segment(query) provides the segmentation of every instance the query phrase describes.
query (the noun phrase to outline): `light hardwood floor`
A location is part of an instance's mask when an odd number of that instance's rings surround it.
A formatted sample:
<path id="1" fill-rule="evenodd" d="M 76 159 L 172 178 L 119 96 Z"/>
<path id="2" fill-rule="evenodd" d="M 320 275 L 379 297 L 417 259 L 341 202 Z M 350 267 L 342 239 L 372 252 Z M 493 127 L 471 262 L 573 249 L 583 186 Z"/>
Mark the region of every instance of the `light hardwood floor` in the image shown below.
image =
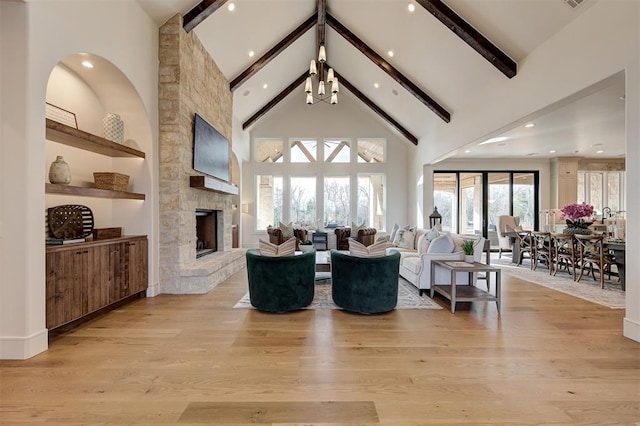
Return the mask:
<path id="1" fill-rule="evenodd" d="M 246 271 L 242 271 L 204 296 L 165 295 L 135 301 L 53 341 L 48 351 L 26 361 L 0 361 L 0 425 L 27 424 L 70 425 L 91 424 L 181 424 L 246 425 L 259 423 L 277 425 L 368 425 L 555 424 L 609 424 L 636 425 L 640 420 L 640 344 L 622 337 L 623 310 L 613 310 L 503 275 L 502 315 L 497 316 L 495 302 L 479 302 L 450 313 L 444 300 L 436 298 L 445 310 L 397 310 L 385 315 L 361 316 L 334 310 L 308 310 L 287 314 L 269 314 L 247 309 L 231 309 L 246 290 Z"/>

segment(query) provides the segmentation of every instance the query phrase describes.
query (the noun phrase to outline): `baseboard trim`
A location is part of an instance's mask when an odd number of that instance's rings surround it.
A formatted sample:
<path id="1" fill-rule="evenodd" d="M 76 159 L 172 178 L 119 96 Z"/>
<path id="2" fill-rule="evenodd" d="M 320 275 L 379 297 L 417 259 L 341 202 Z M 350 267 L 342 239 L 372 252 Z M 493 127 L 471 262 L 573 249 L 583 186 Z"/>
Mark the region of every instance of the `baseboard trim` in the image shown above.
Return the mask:
<path id="1" fill-rule="evenodd" d="M 623 335 L 628 338 L 638 342 L 640 342 L 640 322 L 635 321 L 625 317 L 623 321 Z"/>
<path id="2" fill-rule="evenodd" d="M 9 360 L 24 360 L 32 357 L 48 349 L 48 331 L 46 328 L 29 336 L 23 337 L 10 337 L 0 336 L 0 359 Z"/>

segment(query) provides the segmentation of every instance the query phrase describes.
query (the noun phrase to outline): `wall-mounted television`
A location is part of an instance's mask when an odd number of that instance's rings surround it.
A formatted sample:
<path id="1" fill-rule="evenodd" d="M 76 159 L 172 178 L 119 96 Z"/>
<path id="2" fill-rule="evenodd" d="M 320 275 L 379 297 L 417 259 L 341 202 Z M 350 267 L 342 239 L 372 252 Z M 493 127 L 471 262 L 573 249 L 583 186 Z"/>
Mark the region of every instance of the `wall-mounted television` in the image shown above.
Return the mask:
<path id="1" fill-rule="evenodd" d="M 193 166 L 194 170 L 198 171 L 227 182 L 229 181 L 230 146 L 229 141 L 204 119 L 196 113 L 194 120 Z"/>

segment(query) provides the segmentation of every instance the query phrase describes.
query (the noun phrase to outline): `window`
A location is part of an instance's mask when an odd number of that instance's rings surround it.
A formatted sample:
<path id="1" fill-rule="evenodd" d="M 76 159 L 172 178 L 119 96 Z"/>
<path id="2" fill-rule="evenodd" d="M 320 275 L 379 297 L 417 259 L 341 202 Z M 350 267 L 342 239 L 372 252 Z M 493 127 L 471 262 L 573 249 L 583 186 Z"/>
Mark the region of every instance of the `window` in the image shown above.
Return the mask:
<path id="1" fill-rule="evenodd" d="M 385 163 L 385 140 L 374 140 L 362 139 L 357 141 L 357 161 L 360 163 Z"/>
<path id="2" fill-rule="evenodd" d="M 585 202 L 594 206 L 595 209 L 600 215 L 604 207 L 609 207 L 612 212 L 624 211 L 626 208 L 626 201 L 624 195 L 625 173 L 621 171 L 578 171 L 578 202 Z"/>
<path id="3" fill-rule="evenodd" d="M 283 178 L 280 176 L 266 175 L 257 175 L 256 184 L 256 205 L 257 221 L 256 225 L 257 229 L 266 229 L 269 225 L 277 227 L 283 219 Z"/>
<path id="4" fill-rule="evenodd" d="M 313 227 L 316 222 L 316 177 L 291 177 L 290 182 L 290 215 L 289 220 L 296 224 L 309 228 Z"/>
<path id="5" fill-rule="evenodd" d="M 291 142 L 290 146 L 291 150 L 291 163 L 312 163 L 316 162 L 317 154 L 317 142 L 314 140 L 296 140 Z"/>
<path id="6" fill-rule="evenodd" d="M 535 229 L 535 221 L 538 216 L 535 206 L 534 176 L 533 173 L 514 173 L 513 178 L 513 216 L 516 216 L 520 218 L 520 225 L 524 229 L 531 230 Z"/>
<path id="7" fill-rule="evenodd" d="M 386 204 L 385 199 L 385 175 L 380 173 L 372 174 L 358 173 L 358 198 L 356 223 L 360 224 L 364 223 L 367 227 L 373 227 L 377 229 L 385 229 Z"/>
<path id="8" fill-rule="evenodd" d="M 438 208 L 438 212 L 442 215 L 442 227 L 443 231 L 453 231 L 457 230 L 457 220 L 456 213 L 458 209 L 457 204 L 457 190 L 456 173 L 436 173 L 434 176 L 434 206 Z"/>
<path id="9" fill-rule="evenodd" d="M 350 141 L 338 140 L 325 140 L 324 145 L 324 158 L 325 162 L 330 163 L 349 163 L 350 161 L 351 150 L 350 147 Z"/>
<path id="10" fill-rule="evenodd" d="M 347 226 L 350 225 L 350 176 L 341 176 L 339 177 L 325 177 L 324 182 L 324 223 L 325 227 Z"/>
<path id="11" fill-rule="evenodd" d="M 255 158 L 256 162 L 269 163 L 283 163 L 283 141 L 275 139 L 265 139 L 263 140 L 256 140 L 255 147 Z"/>

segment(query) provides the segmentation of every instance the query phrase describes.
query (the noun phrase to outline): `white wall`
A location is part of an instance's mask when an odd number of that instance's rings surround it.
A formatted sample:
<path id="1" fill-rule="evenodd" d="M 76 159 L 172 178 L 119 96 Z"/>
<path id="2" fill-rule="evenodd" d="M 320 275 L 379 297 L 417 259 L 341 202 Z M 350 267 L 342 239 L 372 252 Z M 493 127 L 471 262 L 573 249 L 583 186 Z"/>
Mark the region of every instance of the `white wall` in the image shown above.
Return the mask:
<path id="1" fill-rule="evenodd" d="M 3 281 L 0 291 L 0 358 L 27 358 L 47 349 L 47 331 L 45 327 L 45 270 L 43 226 L 45 168 L 44 111 L 47 83 L 51 72 L 58 61 L 72 53 L 87 52 L 104 57 L 121 70 L 132 83 L 144 104 L 150 129 L 152 146 L 143 147 L 151 164 L 157 161 L 157 56 L 158 42 L 157 27 L 135 2 L 115 2 L 103 1 L 81 2 L 50 1 L 46 2 L 0 2 L 1 96 L 0 103 L 1 113 L 2 157 L 0 199 L 7 200 L 0 213 L 0 224 L 4 224 L 0 244 L 0 268 Z M 147 196 L 146 207 L 151 213 L 145 219 L 157 235 L 157 195 L 157 179 L 149 167 L 149 185 L 154 188 Z M 157 277 L 157 242 L 151 240 L 150 276 Z"/>
<path id="2" fill-rule="evenodd" d="M 251 141 L 261 138 L 274 138 L 284 140 L 285 146 L 293 139 L 315 139 L 320 140 L 334 138 L 349 139 L 355 143 L 360 138 L 386 138 L 387 147 L 386 152 L 387 160 L 385 164 L 347 163 L 331 165 L 331 173 L 340 172 L 350 173 L 365 172 L 386 172 L 387 200 L 387 226 L 391 226 L 395 223 L 407 224 L 407 208 L 406 201 L 408 193 L 406 175 L 408 161 L 407 154 L 413 145 L 381 124 L 380 119 L 357 99 L 345 92 L 340 94 L 339 104 L 335 106 L 322 103 L 311 106 L 306 105 L 302 96 L 291 95 L 258 121 L 251 130 Z M 265 232 L 255 232 L 255 205 L 254 201 L 255 182 L 254 175 L 274 173 L 271 164 L 252 163 L 243 166 L 242 202 L 251 202 L 252 209 L 249 214 L 243 214 L 243 247 L 257 247 L 258 239 L 267 237 Z M 302 163 L 298 164 L 275 164 L 279 174 L 312 175 L 322 176 L 327 170 L 321 161 L 315 164 Z M 312 109 L 313 120 L 309 119 L 309 109 Z"/>
<path id="3" fill-rule="evenodd" d="M 542 45 L 519 63 L 518 75 L 511 80 L 505 79 L 494 86 L 470 95 L 468 104 L 459 110 L 453 111 L 451 123 L 440 125 L 433 135 L 421 140 L 411 168 L 409 182 L 419 183 L 423 176 L 423 165 L 434 164 L 453 150 L 475 141 L 494 135 L 515 122 L 608 77 L 622 70 L 626 70 L 627 136 L 627 164 L 636 164 L 640 158 L 638 142 L 640 120 L 638 118 L 640 101 L 638 56 L 640 48 L 639 38 L 640 2 L 632 0 L 598 1 L 573 22 Z M 630 279 L 627 285 L 627 306 L 624 328 L 624 335 L 640 342 L 640 281 Z M 640 238 L 640 228 L 634 219 L 640 216 L 640 197 L 630 184 L 627 196 L 627 213 L 630 225 L 627 234 L 632 241 Z M 422 206 L 418 205 L 419 198 L 423 195 L 421 187 L 409 200 L 415 208 L 410 211 L 417 216 Z M 640 263 L 627 261 L 628 277 L 640 276 Z M 639 169 L 628 167 L 627 182 L 640 182 Z M 424 199 L 425 205 L 431 197 Z"/>

